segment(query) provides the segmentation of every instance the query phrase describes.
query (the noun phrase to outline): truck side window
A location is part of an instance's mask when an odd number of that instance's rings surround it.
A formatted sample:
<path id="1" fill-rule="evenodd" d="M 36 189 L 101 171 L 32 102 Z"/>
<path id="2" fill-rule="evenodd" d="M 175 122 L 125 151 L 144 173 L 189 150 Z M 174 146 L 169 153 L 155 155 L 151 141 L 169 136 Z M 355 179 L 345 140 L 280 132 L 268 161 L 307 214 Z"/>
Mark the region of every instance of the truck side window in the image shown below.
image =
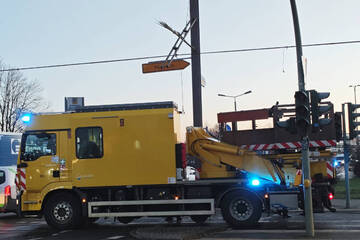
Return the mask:
<path id="1" fill-rule="evenodd" d="M 4 183 L 5 181 L 5 172 L 1 170 L 0 171 L 0 184 Z"/>
<path id="2" fill-rule="evenodd" d="M 102 128 L 98 127 L 82 127 L 76 129 L 76 154 L 77 158 L 81 159 L 96 158 L 101 158 L 103 155 L 103 139 Z"/>
<path id="3" fill-rule="evenodd" d="M 24 134 L 22 139 L 21 150 L 21 160 L 29 161 L 33 161 L 37 159 L 42 156 L 55 155 L 56 155 L 56 134 L 54 133 L 48 134 L 50 133 L 31 133 L 29 134 Z"/>

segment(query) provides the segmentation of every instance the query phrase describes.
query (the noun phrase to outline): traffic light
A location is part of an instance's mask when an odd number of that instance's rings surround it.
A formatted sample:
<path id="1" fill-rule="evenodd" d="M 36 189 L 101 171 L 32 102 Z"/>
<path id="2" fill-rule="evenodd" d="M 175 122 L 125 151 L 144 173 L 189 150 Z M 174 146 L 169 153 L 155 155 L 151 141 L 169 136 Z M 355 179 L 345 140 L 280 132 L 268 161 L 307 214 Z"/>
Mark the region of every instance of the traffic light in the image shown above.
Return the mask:
<path id="1" fill-rule="evenodd" d="M 296 125 L 298 132 L 301 136 L 303 136 L 307 135 L 310 124 L 310 112 L 309 99 L 308 92 L 304 91 L 299 91 L 295 92 L 295 101 L 296 121 Z"/>
<path id="2" fill-rule="evenodd" d="M 329 92 L 318 92 L 314 90 L 310 90 L 311 98 L 311 110 L 312 128 L 312 132 L 318 132 L 322 126 L 323 126 L 327 125 L 331 123 L 332 119 L 328 118 L 320 118 L 323 114 L 329 111 L 332 107 L 331 103 L 326 105 L 321 105 L 321 100 L 324 99 L 328 98 L 330 94 Z"/>
<path id="3" fill-rule="evenodd" d="M 291 117 L 293 118 L 290 118 L 285 121 L 280 121 L 276 122 L 277 126 L 281 128 L 285 128 L 286 130 L 292 134 L 296 134 L 297 133 L 296 124 L 295 118 Z"/>
<path id="4" fill-rule="evenodd" d="M 354 104 L 348 103 L 348 111 L 349 125 L 350 139 L 352 139 L 356 137 L 360 132 L 356 130 L 357 126 L 359 126 L 360 124 L 360 122 L 356 122 L 356 118 L 360 116 L 360 113 L 356 113 L 355 110 L 358 108 L 360 108 L 360 105 L 358 104 Z"/>
<path id="5" fill-rule="evenodd" d="M 342 130 L 342 113 L 340 112 L 336 112 L 334 115 L 335 132 L 336 137 L 336 141 L 338 141 L 342 140 L 343 131 Z"/>

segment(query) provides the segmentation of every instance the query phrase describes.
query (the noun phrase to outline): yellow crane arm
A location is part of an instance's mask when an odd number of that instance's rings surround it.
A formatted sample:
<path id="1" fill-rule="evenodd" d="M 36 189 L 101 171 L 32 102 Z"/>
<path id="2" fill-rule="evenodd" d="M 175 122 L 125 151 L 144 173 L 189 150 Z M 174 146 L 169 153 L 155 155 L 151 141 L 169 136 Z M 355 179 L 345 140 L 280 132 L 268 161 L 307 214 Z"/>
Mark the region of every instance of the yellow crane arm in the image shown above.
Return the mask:
<path id="1" fill-rule="evenodd" d="M 257 155 L 253 152 L 239 148 L 239 147 L 223 143 L 213 138 L 201 128 L 189 127 L 187 130 L 187 153 L 201 159 L 201 165 L 200 178 L 218 178 L 235 177 L 234 167 L 236 169 L 242 170 L 279 183 L 284 179 L 284 175 L 280 169 L 270 161 Z"/>

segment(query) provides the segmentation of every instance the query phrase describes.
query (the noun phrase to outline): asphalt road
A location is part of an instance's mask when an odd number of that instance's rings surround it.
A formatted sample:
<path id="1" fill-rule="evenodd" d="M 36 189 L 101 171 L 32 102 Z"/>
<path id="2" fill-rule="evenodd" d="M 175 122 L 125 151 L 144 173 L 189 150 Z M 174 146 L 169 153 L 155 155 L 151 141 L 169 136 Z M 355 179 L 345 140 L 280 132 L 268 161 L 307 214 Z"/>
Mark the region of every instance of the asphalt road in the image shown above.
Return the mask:
<path id="1" fill-rule="evenodd" d="M 28 218 L 18 218 L 13 214 L 0 214 L 0 239 L 48 240 L 49 239 L 55 240 L 70 239 L 82 240 L 103 239 L 137 239 L 133 236 L 144 239 L 202 239 L 204 240 L 217 239 L 306 239 L 304 228 L 304 218 L 299 212 L 291 213 L 291 218 L 284 218 L 275 215 L 270 217 L 264 216 L 257 227 L 252 229 L 230 229 L 224 222 L 219 214 L 213 216 L 203 225 L 197 225 L 191 222 L 190 218 L 184 218 L 181 225 L 166 223 L 163 218 L 145 218 L 139 219 L 130 224 L 125 225 L 118 222 L 114 222 L 113 219 L 100 219 L 94 224 L 82 229 L 59 231 L 48 227 L 44 219 Z M 360 211 L 341 210 L 335 213 L 328 212 L 315 214 L 315 229 L 317 239 L 360 239 Z"/>

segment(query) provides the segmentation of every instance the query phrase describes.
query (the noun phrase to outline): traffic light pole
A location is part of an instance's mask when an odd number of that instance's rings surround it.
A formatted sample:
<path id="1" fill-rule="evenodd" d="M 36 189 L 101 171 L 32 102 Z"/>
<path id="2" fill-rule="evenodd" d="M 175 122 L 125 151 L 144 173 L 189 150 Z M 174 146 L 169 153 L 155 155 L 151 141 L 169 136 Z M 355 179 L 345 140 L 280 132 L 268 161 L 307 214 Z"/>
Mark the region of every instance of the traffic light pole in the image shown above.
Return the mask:
<path id="1" fill-rule="evenodd" d="M 312 198 L 311 179 L 310 174 L 309 151 L 309 143 L 308 132 L 302 138 L 302 159 L 303 181 L 304 199 L 305 219 L 306 231 L 309 236 L 314 237 L 315 233 L 314 232 L 314 225 L 312 203 Z M 302 61 L 302 47 L 300 29 L 297 11 L 296 4 L 295 0 L 290 0 L 291 7 L 293 19 L 294 28 L 296 44 L 297 59 L 298 73 L 298 79 L 299 91 L 305 91 L 304 71 Z"/>
<path id="2" fill-rule="evenodd" d="M 346 129 L 345 112 L 345 104 L 342 104 L 342 108 L 343 132 L 343 146 L 345 167 L 344 172 L 345 170 L 345 177 L 346 195 L 346 208 L 349 209 L 350 207 L 350 197 L 349 178 L 349 147 L 347 143 Z"/>

